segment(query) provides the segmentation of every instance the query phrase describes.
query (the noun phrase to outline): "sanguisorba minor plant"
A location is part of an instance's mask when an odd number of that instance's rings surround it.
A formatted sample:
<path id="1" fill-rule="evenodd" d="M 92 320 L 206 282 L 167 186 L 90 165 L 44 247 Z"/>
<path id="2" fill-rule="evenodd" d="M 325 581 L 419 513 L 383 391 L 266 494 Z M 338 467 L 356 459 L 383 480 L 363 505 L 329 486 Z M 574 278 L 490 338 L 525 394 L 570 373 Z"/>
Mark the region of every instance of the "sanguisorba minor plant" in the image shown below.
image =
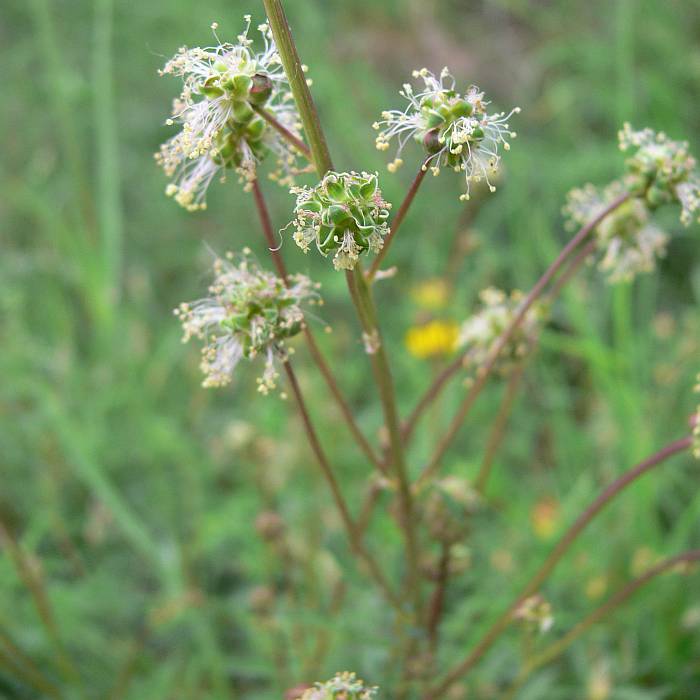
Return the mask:
<path id="1" fill-rule="evenodd" d="M 668 236 L 655 221 L 657 209 L 677 207 L 683 224 L 690 224 L 700 209 L 700 174 L 686 144 L 647 128 L 637 131 L 626 123 L 619 134 L 619 146 L 628 155 L 619 179 L 602 187 L 586 186 L 571 192 L 564 210 L 575 233 L 527 294 L 487 288 L 481 295 L 482 306 L 448 337 L 460 349 L 455 360 L 443 368 L 406 417 L 400 417 L 373 289 L 375 281 L 391 276 L 380 269 L 426 174 L 452 169 L 463 179 L 465 201 L 476 183 L 484 182 L 492 193 L 500 160 L 517 134 L 510 127 L 520 108 L 497 113 L 478 86 L 462 89 L 446 67 L 436 74 L 422 67 L 400 91 L 402 104 L 382 112 L 374 126 L 378 150 L 396 149 L 388 171 L 392 172 L 412 158 L 417 174 L 396 212 L 382 194 L 378 173 L 335 170 L 281 0 L 263 0 L 268 21 L 258 26 L 259 48 L 250 35 L 250 15 L 235 43 L 222 43 L 213 24 L 216 46 L 181 49 L 161 72 L 180 77 L 183 86 L 167 124 L 180 127 L 155 156 L 171 180 L 166 192 L 189 211 L 205 209 L 207 189 L 215 178 L 224 181 L 232 172 L 253 196 L 274 271 L 263 270 L 247 250 L 215 260 L 213 281 L 205 298 L 176 308 L 187 340 L 194 336 L 203 342 L 201 366 L 206 387 L 226 387 L 241 361 L 261 362 L 260 390 L 265 395 L 279 388 L 292 397 L 321 475 L 328 487 L 361 572 L 373 583 L 396 617 L 392 665 L 385 678 L 385 697 L 440 699 L 466 677 L 512 624 L 525 623 L 542 632 L 551 627 L 552 611 L 540 589 L 580 533 L 605 506 L 640 477 L 675 454 L 690 451 L 700 457 L 700 409 L 691 420 L 691 430 L 615 479 L 576 519 L 510 605 L 505 608 L 470 651 L 447 667 L 440 663 L 440 622 L 448 613 L 445 592 L 459 572 L 459 553 L 472 516 L 487 486 L 491 466 L 486 460 L 479 475 L 441 477 L 442 460 L 486 383 L 494 375 L 508 377 L 511 397 L 557 293 L 583 263 L 594 257 L 609 282 L 616 283 L 653 270 L 657 259 L 665 253 Z M 362 433 L 307 322 L 308 308 L 321 302 L 318 286 L 304 275 L 288 273 L 264 199 L 261 172 L 274 160 L 269 176 L 296 196 L 281 236 L 290 237 L 303 251 L 327 257 L 338 274 L 344 274 L 382 411 L 385 445 L 373 445 Z M 376 501 L 350 504 L 297 381 L 287 340 L 304 333 L 313 358 L 366 462 L 368 482 L 378 473 L 393 499 L 390 512 L 401 534 L 403 571 L 385 571 L 386 557 L 364 541 L 366 514 Z M 524 660 L 519 673 L 504 669 L 502 682 L 512 696 L 535 668 L 552 660 L 589 628 L 654 577 L 684 562 L 700 561 L 700 549 L 673 555 L 634 580 L 562 637 Z M 423 466 L 410 461 L 410 443 L 419 421 L 449 382 L 462 376 L 465 396 Z M 320 685 L 305 677 L 287 697 L 367 699 L 377 691 L 347 671 Z M 273 512 L 259 517 L 258 530 L 267 539 L 281 538 L 284 528 Z M 429 577 L 420 566 L 426 553 L 438 551 L 439 563 Z M 314 172 L 309 184 L 295 185 L 297 175 Z"/>

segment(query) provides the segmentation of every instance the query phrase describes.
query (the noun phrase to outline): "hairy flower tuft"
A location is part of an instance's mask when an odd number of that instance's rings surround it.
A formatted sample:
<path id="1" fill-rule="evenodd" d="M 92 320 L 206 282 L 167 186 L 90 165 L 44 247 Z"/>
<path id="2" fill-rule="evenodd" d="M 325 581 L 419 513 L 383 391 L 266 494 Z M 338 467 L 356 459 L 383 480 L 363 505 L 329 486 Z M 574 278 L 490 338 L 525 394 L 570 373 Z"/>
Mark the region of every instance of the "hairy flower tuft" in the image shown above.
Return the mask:
<path id="1" fill-rule="evenodd" d="M 321 254 L 327 256 L 332 253 L 335 270 L 354 268 L 361 254 L 367 252 L 377 253 L 383 246 L 383 240 L 390 230 L 387 222 L 391 205 L 383 199 L 378 184 L 378 174 L 350 172 L 328 172 L 315 187 L 296 187 L 291 190 L 297 197 L 294 223 L 295 229 L 294 240 L 306 253 L 313 242 Z"/>
<path id="2" fill-rule="evenodd" d="M 664 204 L 676 202 L 681 205 L 681 222 L 688 226 L 700 210 L 700 174 L 697 169 L 697 162 L 689 153 L 687 142 L 670 140 L 662 131 L 658 133 L 649 128 L 638 131 L 634 131 L 629 123 L 625 123 L 619 134 L 619 144 L 622 151 L 635 150 L 626 162 L 627 170 L 625 185 L 632 194 L 645 200 L 650 209 L 654 210 Z"/>
<path id="3" fill-rule="evenodd" d="M 375 695 L 378 689 L 377 687 L 366 686 L 363 680 L 357 678 L 356 674 L 352 672 L 343 672 L 337 674 L 331 679 L 324 683 L 316 683 L 315 687 L 307 689 L 302 695 L 300 700 L 371 700 Z"/>
<path id="4" fill-rule="evenodd" d="M 460 199 L 469 200 L 470 183 L 485 180 L 492 192 L 496 189 L 488 178 L 497 172 L 500 162 L 499 147 L 509 151 L 509 139 L 516 138 L 516 133 L 510 130 L 508 121 L 512 115 L 521 112 L 518 106 L 508 113 L 489 113 L 487 108 L 490 103 L 484 99 L 484 94 L 473 84 L 463 96 L 455 90 L 455 80 L 446 67 L 436 76 L 425 68 L 413 72 L 413 77 L 422 79 L 424 87 L 416 93 L 409 83 L 404 84 L 400 93 L 409 103 L 405 110 L 390 110 L 382 113 L 382 118 L 372 125 L 378 132 L 375 146 L 381 151 L 387 150 L 392 139 L 396 136 L 398 148 L 395 158 L 387 167 L 392 172 L 402 165 L 401 155 L 405 145 L 411 137 L 422 146 L 428 157 L 423 169 L 430 167 L 434 175 L 438 175 L 443 166 L 465 174 L 466 190 Z"/>
<path id="5" fill-rule="evenodd" d="M 260 355 L 265 359 L 264 372 L 258 380 L 259 392 L 266 394 L 275 387 L 278 373 L 274 362 L 287 359 L 286 339 L 293 337 L 303 329 L 305 321 L 302 306 L 319 303 L 318 285 L 313 283 L 305 275 L 290 275 L 286 282 L 273 274 L 259 268 L 250 258 L 250 251 L 246 249 L 241 256 L 227 255 L 227 259 L 217 258 L 214 264 L 214 282 L 209 288 L 209 296 L 194 302 L 181 304 L 174 312 L 182 324 L 184 330 L 183 343 L 195 336 L 204 341 L 201 368 L 205 376 L 203 387 L 226 386 L 231 380 L 234 369 L 242 357 L 251 360 Z"/>
<path id="6" fill-rule="evenodd" d="M 239 35 L 237 44 L 225 43 L 210 47 L 181 48 L 159 73 L 182 77 L 183 90 L 173 104 L 172 115 L 165 123 L 182 125 L 182 130 L 162 145 L 155 158 L 172 180 L 165 192 L 185 208 L 192 211 L 206 208 L 206 189 L 219 172 L 224 180 L 227 171 L 234 170 L 248 189 L 257 175 L 257 165 L 271 152 L 277 159 L 277 169 L 271 176 L 285 186 L 291 185 L 294 174 L 300 171 L 297 163 L 298 153 L 263 119 L 255 112 L 254 107 L 262 107 L 295 136 L 299 135 L 299 120 L 290 90 L 268 24 L 257 27 L 263 39 L 263 51 L 255 53 L 252 48 L 253 41 L 248 37 L 251 21 L 250 16 L 245 16 L 245 30 Z M 218 41 L 215 23 L 212 28 Z"/>
<path id="7" fill-rule="evenodd" d="M 509 295 L 498 289 L 490 287 L 482 291 L 479 296 L 484 307 L 462 324 L 458 344 L 465 349 L 465 361 L 468 366 L 480 367 L 485 362 L 494 343 L 510 324 L 514 318 L 523 299 L 522 293 L 516 290 Z M 544 317 L 544 307 L 540 304 L 535 304 L 529 309 L 521 323 L 497 359 L 494 369 L 503 374 L 507 374 L 511 368 L 525 357 L 534 342 Z"/>
<path id="8" fill-rule="evenodd" d="M 595 229 L 598 249 L 602 252 L 602 258 L 599 263 L 599 269 L 607 274 L 608 280 L 612 283 L 632 280 L 637 274 L 654 271 L 656 260 L 665 256 L 668 239 L 667 234 L 651 222 L 649 208 L 643 199 L 632 197 L 626 201 L 605 217 Z M 601 190 L 590 184 L 573 190 L 569 193 L 563 212 L 569 219 L 570 228 L 583 225 L 592 219 L 621 194 L 625 191 L 623 183 L 615 181 Z"/>

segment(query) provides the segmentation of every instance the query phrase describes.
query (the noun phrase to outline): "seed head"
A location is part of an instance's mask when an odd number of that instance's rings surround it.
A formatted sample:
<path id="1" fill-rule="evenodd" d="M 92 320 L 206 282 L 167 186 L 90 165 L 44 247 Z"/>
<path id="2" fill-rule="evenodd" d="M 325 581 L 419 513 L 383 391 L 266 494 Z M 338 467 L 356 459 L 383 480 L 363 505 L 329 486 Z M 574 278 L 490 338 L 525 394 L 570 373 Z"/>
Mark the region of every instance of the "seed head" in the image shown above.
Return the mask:
<path id="1" fill-rule="evenodd" d="M 438 175 L 443 166 L 464 174 L 467 189 L 460 199 L 469 199 L 470 183 L 485 180 L 492 192 L 496 188 L 488 178 L 497 172 L 500 163 L 499 146 L 507 151 L 510 147 L 509 140 L 516 137 L 516 133 L 510 130 L 508 121 L 513 114 L 519 113 L 520 109 L 516 107 L 508 113 L 489 113 L 487 108 L 490 103 L 484 99 L 484 93 L 472 85 L 463 96 L 455 90 L 455 80 L 445 67 L 437 77 L 425 68 L 413 72 L 413 77 L 423 80 L 423 88 L 417 92 L 406 82 L 399 94 L 409 102 L 406 110 L 385 110 L 373 127 L 379 132 L 376 138 L 377 150 L 388 150 L 391 139 L 397 137 L 398 147 L 395 159 L 387 166 L 393 173 L 403 162 L 401 156 L 404 146 L 412 136 L 428 155 L 423 169 L 430 167 L 434 175 Z"/>
<path id="2" fill-rule="evenodd" d="M 685 225 L 689 225 L 700 209 L 700 175 L 695 158 L 690 155 L 687 142 L 670 140 L 662 131 L 658 133 L 649 128 L 634 132 L 628 122 L 619 133 L 619 144 L 622 151 L 634 150 L 626 162 L 626 170 L 625 185 L 632 194 L 643 199 L 652 211 L 665 204 L 677 202 L 681 205 L 681 222 Z"/>
<path id="3" fill-rule="evenodd" d="M 328 172 L 314 188 L 301 187 L 290 190 L 297 196 L 294 224 L 295 228 L 294 240 L 306 253 L 313 242 L 324 257 L 333 254 L 333 264 L 336 270 L 353 269 L 362 253 L 377 253 L 383 246 L 383 240 L 390 230 L 387 222 L 391 205 L 383 199 L 378 184 L 377 174 L 350 172 Z"/>
<path id="4" fill-rule="evenodd" d="M 332 679 L 324 683 L 316 683 L 315 687 L 307 689 L 302 695 L 300 700 L 371 700 L 375 695 L 378 689 L 375 687 L 366 686 L 363 680 L 357 678 L 356 674 L 352 672 L 343 672 L 335 675 Z"/>
<path id="5" fill-rule="evenodd" d="M 466 364 L 478 368 L 484 364 L 494 343 L 510 324 L 515 316 L 524 296 L 517 290 L 508 295 L 499 289 L 489 287 L 479 294 L 483 308 L 462 324 L 458 344 L 466 350 Z M 494 369 L 502 374 L 507 374 L 511 368 L 523 359 L 533 344 L 545 315 L 543 305 L 535 304 L 528 310 L 523 321 L 499 356 Z"/>
<path id="6" fill-rule="evenodd" d="M 303 306 L 317 304 L 320 300 L 316 285 L 303 275 L 290 275 L 286 282 L 273 274 L 260 269 L 250 258 L 249 250 L 237 258 L 230 254 L 226 259 L 217 258 L 214 264 L 215 279 L 209 290 L 209 296 L 194 302 L 181 304 L 175 311 L 184 329 L 183 343 L 194 336 L 204 341 L 201 368 L 205 376 L 203 387 L 226 386 L 231 380 L 234 369 L 242 358 L 252 360 L 261 355 L 265 360 L 264 372 L 258 380 L 259 391 L 264 394 L 275 388 L 277 376 L 276 361 L 287 359 L 285 341 L 299 333 L 305 325 Z"/>
<path id="7" fill-rule="evenodd" d="M 606 273 L 609 283 L 630 282 L 637 274 L 650 272 L 655 269 L 657 259 L 664 257 L 669 236 L 653 223 L 647 202 L 643 198 L 631 197 L 604 218 L 595 229 L 597 247 L 602 256 L 598 266 L 600 270 Z M 590 184 L 569 192 L 563 212 L 569 219 L 570 228 L 585 224 L 596 216 L 626 189 L 623 183 L 615 181 L 601 190 Z"/>
<path id="8" fill-rule="evenodd" d="M 224 180 L 228 171 L 235 171 L 248 188 L 257 175 L 257 166 L 270 152 L 276 157 L 278 168 L 271 176 L 287 187 L 291 184 L 295 173 L 301 172 L 297 163 L 298 155 L 278 133 L 254 111 L 254 106 L 262 107 L 294 135 L 299 136 L 299 120 L 284 72 L 268 24 L 257 27 L 263 39 L 263 50 L 255 54 L 249 37 L 250 17 L 246 15 L 244 32 L 239 35 L 237 44 L 226 43 L 204 48 L 181 48 L 159 73 L 182 77 L 183 89 L 178 99 L 174 100 L 172 114 L 166 123 L 182 125 L 182 130 L 162 145 L 155 158 L 172 181 L 165 191 L 185 208 L 192 211 L 206 208 L 206 191 L 213 178 L 219 173 Z"/>

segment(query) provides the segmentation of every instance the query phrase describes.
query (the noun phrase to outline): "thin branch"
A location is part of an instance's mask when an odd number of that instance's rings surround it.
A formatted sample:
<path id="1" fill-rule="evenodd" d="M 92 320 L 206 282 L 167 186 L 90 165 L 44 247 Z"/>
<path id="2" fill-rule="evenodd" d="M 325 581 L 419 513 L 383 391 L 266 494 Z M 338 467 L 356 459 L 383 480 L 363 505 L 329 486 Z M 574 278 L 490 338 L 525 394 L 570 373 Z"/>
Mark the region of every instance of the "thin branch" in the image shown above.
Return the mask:
<path id="1" fill-rule="evenodd" d="M 675 454 L 685 451 L 692 445 L 692 437 L 686 437 L 672 443 L 626 472 L 606 488 L 585 510 L 567 531 L 546 560 L 530 579 L 521 592 L 513 602 L 489 628 L 478 643 L 463 661 L 459 663 L 448 672 L 445 678 L 426 694 L 425 700 L 433 700 L 444 696 L 450 687 L 477 664 L 510 624 L 514 613 L 522 602 L 538 590 L 579 535 L 600 511 L 613 499 L 628 486 L 640 477 Z"/>
<path id="2" fill-rule="evenodd" d="M 475 490 L 483 495 L 489 478 L 491 474 L 494 458 L 502 442 L 508 420 L 511 414 L 524 373 L 526 362 L 523 361 L 511 372 L 497 415 L 488 437 L 483 459 L 474 483 Z"/>
<path id="3" fill-rule="evenodd" d="M 386 467 L 371 446 L 355 421 L 353 414 L 339 387 L 332 371 L 322 354 L 320 349 L 309 326 L 305 323 L 303 331 L 312 357 L 322 375 L 340 410 L 350 431 L 367 459 L 378 469 L 386 473 Z M 268 208 L 257 178 L 253 183 L 252 189 L 258 213 L 271 257 L 280 277 L 288 285 L 288 272 L 276 241 Z"/>
<path id="4" fill-rule="evenodd" d="M 0 545 L 7 550 L 19 577 L 31 595 L 36 610 L 54 650 L 56 661 L 66 681 L 80 687 L 80 677 L 74 664 L 67 652 L 47 594 L 41 577 L 17 541 L 9 528 L 0 520 Z"/>
<path id="5" fill-rule="evenodd" d="M 422 163 L 416 175 L 413 180 L 405 197 L 400 206 L 398 211 L 391 224 L 390 231 L 384 241 L 383 246 L 375 258 L 369 270 L 366 274 L 366 277 L 370 283 L 373 281 L 387 252 L 403 221 L 410 207 L 427 172 L 427 161 Z"/>
<path id="6" fill-rule="evenodd" d="M 444 610 L 444 604 L 449 574 L 451 554 L 451 544 L 443 542 L 441 546 L 440 558 L 438 564 L 437 578 L 435 588 L 428 607 L 428 616 L 426 626 L 430 652 L 434 655 L 438 648 L 439 636 L 439 627 Z"/>
<path id="7" fill-rule="evenodd" d="M 266 110 L 262 107 L 253 103 L 249 103 L 250 107 L 260 116 L 272 126 L 285 139 L 310 161 L 312 160 L 311 152 L 307 145 L 300 139 L 295 136 L 290 130 L 285 127 Z"/>
<path id="8" fill-rule="evenodd" d="M 22 651 L 0 627 L 0 641 L 6 648 L 7 652 L 0 651 L 0 659 L 4 659 L 8 669 L 12 670 L 17 676 L 22 678 L 24 682 L 53 699 L 58 700 L 61 696 L 59 689 L 43 676 L 43 674 L 30 658 Z"/>
<path id="9" fill-rule="evenodd" d="M 290 363 L 286 360 L 284 367 L 292 393 L 296 402 L 308 440 L 323 475 L 331 491 L 337 509 L 340 515 L 352 548 L 355 553 L 365 564 L 369 573 L 384 593 L 388 601 L 396 608 L 399 613 L 403 613 L 401 602 L 392 590 L 380 569 L 376 561 L 365 547 L 357 527 L 350 514 L 349 509 L 340 489 L 339 485 L 313 426 L 308 410 L 295 374 Z"/>
<path id="10" fill-rule="evenodd" d="M 510 689 L 506 691 L 504 698 L 512 698 L 534 671 L 550 662 L 562 653 L 577 639 L 595 624 L 613 612 L 622 605 L 640 589 L 656 577 L 680 565 L 700 561 L 700 549 L 687 551 L 662 561 L 648 570 L 642 575 L 630 582 L 619 591 L 581 621 L 562 637 L 549 645 L 526 664 L 522 671 L 517 676 Z"/>
<path id="11" fill-rule="evenodd" d="M 485 362 L 478 370 L 476 379 L 459 408 L 424 471 L 425 478 L 436 472 L 443 457 L 459 430 L 466 416 L 485 385 L 501 353 L 524 320 L 528 312 L 540 296 L 548 284 L 562 267 L 570 255 L 588 236 L 602 219 L 627 200 L 630 194 L 624 193 L 618 197 L 588 223 L 571 239 L 524 299 L 510 324 L 494 343 Z M 455 371 L 461 366 L 462 356 L 449 367 Z"/>
<path id="12" fill-rule="evenodd" d="M 391 463 L 397 483 L 400 515 L 399 523 L 406 542 L 406 554 L 407 566 L 406 589 L 413 600 L 414 614 L 417 621 L 421 609 L 419 559 L 415 520 L 413 510 L 413 500 L 400 430 L 393 380 L 380 331 L 377 324 L 376 313 L 368 284 L 358 264 L 354 270 L 347 272 L 346 277 L 351 296 L 364 332 L 366 342 L 371 346 L 369 355 L 382 407 L 388 433 L 391 452 Z"/>

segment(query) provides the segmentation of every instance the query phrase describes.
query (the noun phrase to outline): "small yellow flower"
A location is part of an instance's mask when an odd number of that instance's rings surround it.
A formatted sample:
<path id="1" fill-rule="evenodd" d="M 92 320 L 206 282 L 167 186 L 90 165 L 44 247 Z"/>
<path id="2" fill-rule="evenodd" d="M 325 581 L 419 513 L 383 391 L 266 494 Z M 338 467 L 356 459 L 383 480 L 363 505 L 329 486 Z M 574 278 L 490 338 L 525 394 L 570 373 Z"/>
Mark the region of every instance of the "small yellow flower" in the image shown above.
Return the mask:
<path id="1" fill-rule="evenodd" d="M 602 597 L 606 591 L 609 584 L 605 575 L 597 575 L 588 580 L 585 586 L 585 595 L 591 600 L 596 600 Z"/>
<path id="2" fill-rule="evenodd" d="M 456 349 L 459 327 L 456 323 L 436 320 L 423 325 L 410 328 L 406 334 L 405 343 L 408 350 L 413 356 L 419 359 L 425 359 L 450 354 Z"/>
<path id="3" fill-rule="evenodd" d="M 414 302 L 419 306 L 428 310 L 436 311 L 445 307 L 447 303 L 449 295 L 449 291 L 447 283 L 443 280 L 439 278 L 433 278 L 420 282 L 411 289 L 411 296 Z"/>
<path id="4" fill-rule="evenodd" d="M 535 535 L 540 539 L 545 540 L 549 540 L 557 531 L 560 519 L 560 510 L 558 502 L 551 498 L 544 498 L 534 505 L 531 514 L 531 522 Z"/>

